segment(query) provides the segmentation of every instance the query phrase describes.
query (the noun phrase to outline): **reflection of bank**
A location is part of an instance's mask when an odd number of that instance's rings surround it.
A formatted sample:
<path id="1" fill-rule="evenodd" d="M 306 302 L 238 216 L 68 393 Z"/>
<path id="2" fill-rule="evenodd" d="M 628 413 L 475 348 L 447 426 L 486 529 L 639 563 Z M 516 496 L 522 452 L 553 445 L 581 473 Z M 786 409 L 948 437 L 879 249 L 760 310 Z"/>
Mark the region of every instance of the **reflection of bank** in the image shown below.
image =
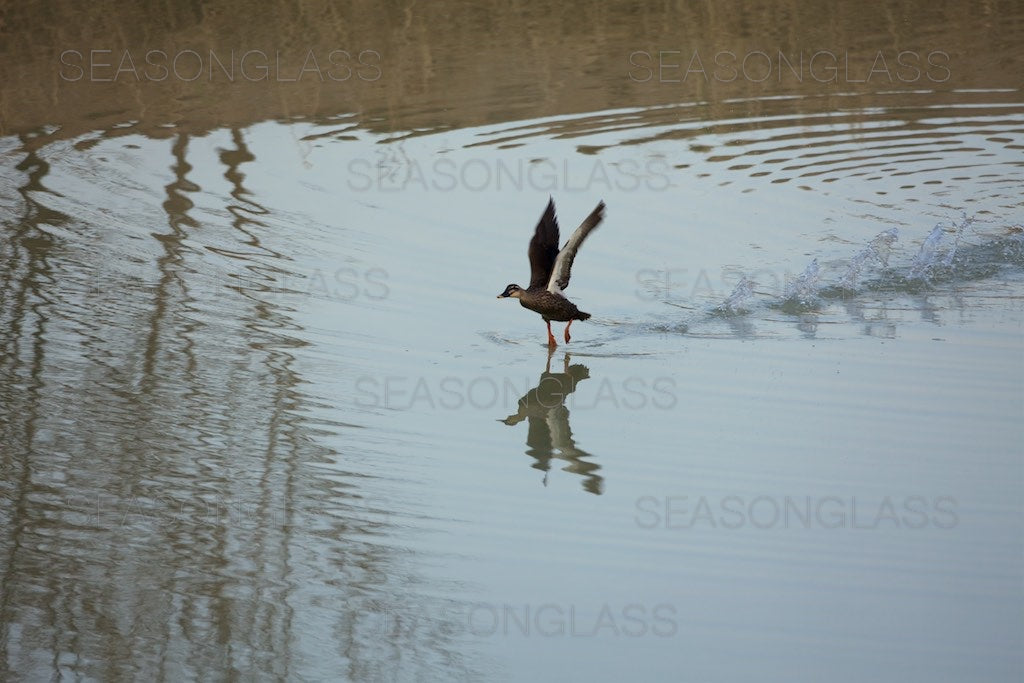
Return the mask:
<path id="1" fill-rule="evenodd" d="M 532 467 L 545 472 L 545 485 L 553 457 L 569 462 L 562 470 L 584 476 L 583 487 L 586 491 L 600 495 L 603 491 L 603 478 L 596 473 L 600 468 L 598 464 L 585 460 L 590 454 L 576 447 L 569 422 L 569 411 L 564 404 L 565 398 L 575 390 L 577 383 L 590 377 L 588 368 L 581 364 L 569 365 L 569 353 L 563 358 L 563 372 L 550 372 L 552 352 L 549 352 L 545 369 L 536 386 L 518 400 L 518 412 L 502 420 L 507 425 L 514 425 L 528 419 L 527 447 L 526 453 L 536 460 Z"/>

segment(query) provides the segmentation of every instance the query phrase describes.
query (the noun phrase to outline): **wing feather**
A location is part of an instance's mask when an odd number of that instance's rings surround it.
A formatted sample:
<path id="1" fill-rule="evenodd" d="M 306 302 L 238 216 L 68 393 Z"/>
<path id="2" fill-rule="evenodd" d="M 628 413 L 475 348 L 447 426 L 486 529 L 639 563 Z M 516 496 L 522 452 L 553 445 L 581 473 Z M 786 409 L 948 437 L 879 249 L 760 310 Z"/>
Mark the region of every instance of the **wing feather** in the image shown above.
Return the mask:
<path id="1" fill-rule="evenodd" d="M 548 284 L 558 253 L 559 230 L 553 200 L 549 198 L 549 202 L 536 228 L 535 233 L 530 242 L 528 252 L 531 270 L 530 288 L 543 287 Z"/>
<path id="2" fill-rule="evenodd" d="M 569 238 L 561 250 L 557 253 L 546 288 L 553 293 L 558 293 L 567 288 L 570 278 L 570 272 L 576 253 L 590 232 L 600 224 L 604 216 L 605 205 L 602 200 Z"/>

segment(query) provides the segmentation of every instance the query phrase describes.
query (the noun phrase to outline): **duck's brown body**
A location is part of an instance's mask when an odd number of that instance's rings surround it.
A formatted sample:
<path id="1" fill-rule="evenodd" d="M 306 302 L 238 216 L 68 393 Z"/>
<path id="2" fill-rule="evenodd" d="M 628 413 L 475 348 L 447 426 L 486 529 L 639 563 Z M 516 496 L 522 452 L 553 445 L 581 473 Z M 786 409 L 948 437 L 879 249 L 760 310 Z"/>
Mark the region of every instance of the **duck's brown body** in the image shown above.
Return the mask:
<path id="1" fill-rule="evenodd" d="M 544 288 L 532 288 L 525 290 L 519 290 L 518 298 L 522 306 L 540 314 L 546 322 L 554 321 L 567 322 L 574 320 L 586 320 L 590 318 L 590 314 L 579 310 L 577 306 L 562 295 L 553 293 Z"/>

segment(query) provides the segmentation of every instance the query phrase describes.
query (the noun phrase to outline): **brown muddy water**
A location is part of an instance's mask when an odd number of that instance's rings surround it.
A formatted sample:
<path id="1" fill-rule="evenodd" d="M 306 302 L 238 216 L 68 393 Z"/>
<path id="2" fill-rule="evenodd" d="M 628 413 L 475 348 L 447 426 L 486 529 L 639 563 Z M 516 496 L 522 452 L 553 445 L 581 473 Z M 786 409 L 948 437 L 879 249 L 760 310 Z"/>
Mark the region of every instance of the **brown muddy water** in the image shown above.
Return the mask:
<path id="1" fill-rule="evenodd" d="M 1021 2 L 874 2 L 833 6 L 780 2 L 624 4 L 272 3 L 11 6 L 0 14 L 0 680 L 641 680 L 1018 681 L 1024 678 L 1024 12 Z M 549 353 L 540 317 L 494 295 L 529 278 L 526 245 L 550 195 L 566 235 L 603 198 L 608 215 L 577 256 L 568 295 L 593 318 L 573 325 L 573 340 Z"/>

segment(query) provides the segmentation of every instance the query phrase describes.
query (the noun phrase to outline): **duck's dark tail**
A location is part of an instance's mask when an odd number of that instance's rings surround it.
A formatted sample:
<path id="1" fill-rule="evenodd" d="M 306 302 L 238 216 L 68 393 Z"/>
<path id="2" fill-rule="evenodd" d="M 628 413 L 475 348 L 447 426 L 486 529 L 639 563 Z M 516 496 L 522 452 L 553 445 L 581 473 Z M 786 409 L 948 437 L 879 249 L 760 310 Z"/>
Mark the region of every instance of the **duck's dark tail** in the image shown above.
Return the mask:
<path id="1" fill-rule="evenodd" d="M 575 317 L 574 319 L 579 320 L 586 320 L 590 318 L 591 316 L 590 314 L 585 312 L 579 311 Z"/>

